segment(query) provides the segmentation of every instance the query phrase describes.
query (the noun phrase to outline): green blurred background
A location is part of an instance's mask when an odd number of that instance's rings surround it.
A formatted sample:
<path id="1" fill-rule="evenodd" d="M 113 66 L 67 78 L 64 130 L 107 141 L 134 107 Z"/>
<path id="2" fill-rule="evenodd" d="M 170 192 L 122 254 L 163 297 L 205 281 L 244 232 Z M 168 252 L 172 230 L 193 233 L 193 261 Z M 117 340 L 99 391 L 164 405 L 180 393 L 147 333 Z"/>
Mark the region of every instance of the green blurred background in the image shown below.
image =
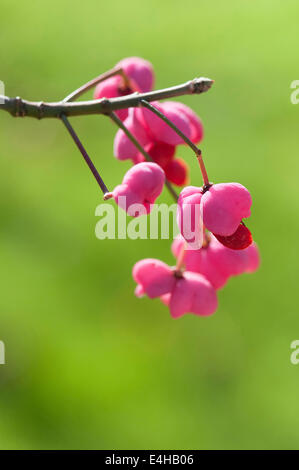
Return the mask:
<path id="1" fill-rule="evenodd" d="M 0 448 L 5 449 L 178 449 L 299 448 L 298 404 L 299 366 L 290 364 L 290 342 L 299 337 L 297 238 L 299 231 L 298 150 L 299 106 L 290 104 L 290 82 L 299 78 L 298 57 L 298 1 L 187 1 L 111 2 L 62 0 L 49 2 L 1 0 L 1 79 L 6 85 L 6 95 L 55 102 L 86 81 L 113 66 L 120 58 L 135 55 L 149 59 L 155 66 L 157 88 L 172 86 L 201 75 L 216 79 L 213 89 L 204 95 L 181 98 L 201 115 L 206 130 L 202 147 L 212 182 L 239 181 L 250 189 L 255 203 L 249 225 L 260 247 L 263 263 L 258 273 L 235 278 L 219 294 L 220 309 L 210 319 L 188 315 L 174 322 L 160 301 L 138 300 L 133 296 L 132 265 L 142 257 L 156 257 L 173 264 L 169 240 L 99 241 L 95 236 L 95 209 L 102 196 L 60 121 L 51 120 L 14 119 L 4 112 L 0 116 L 0 203 L 1 209 L 0 252 L 0 338 L 6 345 L 6 365 L 0 366 Z M 115 127 L 106 117 L 79 117 L 71 120 L 110 188 L 117 184 L 130 164 L 114 160 L 112 149 Z M 202 181 L 194 158 L 186 147 L 179 152 L 191 166 L 193 185 Z M 167 192 L 159 200 L 171 202 Z"/>

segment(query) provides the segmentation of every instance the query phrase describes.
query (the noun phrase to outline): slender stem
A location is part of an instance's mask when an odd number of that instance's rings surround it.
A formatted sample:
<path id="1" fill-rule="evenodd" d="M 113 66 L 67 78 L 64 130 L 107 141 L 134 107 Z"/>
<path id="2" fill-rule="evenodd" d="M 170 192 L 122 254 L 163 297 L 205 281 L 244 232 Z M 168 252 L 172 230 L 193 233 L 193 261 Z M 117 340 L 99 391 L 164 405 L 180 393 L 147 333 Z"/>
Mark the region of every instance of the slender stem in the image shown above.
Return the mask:
<path id="1" fill-rule="evenodd" d="M 68 102 L 62 101 L 54 103 L 36 102 L 27 101 L 20 98 L 9 98 L 0 94 L 0 109 L 8 112 L 15 117 L 33 117 L 38 119 L 49 118 L 60 118 L 62 114 L 69 116 L 73 116 L 97 114 L 109 114 L 116 110 L 139 106 L 142 100 L 149 102 L 158 100 L 167 99 L 188 94 L 199 94 L 207 91 L 213 85 L 213 80 L 206 78 L 197 78 L 177 86 L 145 93 L 135 93 L 117 98 L 94 100 L 78 102 Z"/>
<path id="2" fill-rule="evenodd" d="M 66 116 L 62 114 L 61 118 L 73 140 L 80 151 L 84 159 L 91 171 L 102 191 L 104 195 L 104 199 L 108 199 L 110 194 L 109 191 L 101 177 L 87 153 L 80 140 L 70 123 Z"/>
<path id="3" fill-rule="evenodd" d="M 200 149 L 170 120 L 160 111 L 154 106 L 146 101 L 147 100 L 141 99 L 141 105 L 148 109 L 155 114 L 162 120 L 180 136 L 184 141 L 195 153 L 198 159 L 203 179 L 205 187 L 209 185 L 209 181 L 207 173 L 202 157 L 202 153 Z"/>
<path id="4" fill-rule="evenodd" d="M 184 239 L 183 242 L 180 248 L 180 250 L 177 258 L 176 267 L 176 271 L 182 271 L 184 264 L 185 252 L 187 243 Z"/>
<path id="5" fill-rule="evenodd" d="M 177 203 L 178 197 L 178 196 L 176 192 L 169 181 L 169 180 L 166 179 L 165 182 L 165 184 L 169 192 L 172 196 Z"/>
<path id="6" fill-rule="evenodd" d="M 200 154 L 197 155 L 197 157 L 199 164 L 203 179 L 204 185 L 204 187 L 208 188 L 210 185 L 210 184 L 206 168 L 203 160 L 201 151 L 200 150 Z"/>
<path id="7" fill-rule="evenodd" d="M 149 103 L 145 100 L 141 100 L 141 104 L 155 114 L 177 133 L 193 151 L 197 154 L 201 153 L 200 149 L 170 120 L 159 110 L 156 107 Z"/>
<path id="8" fill-rule="evenodd" d="M 67 96 L 63 101 L 68 102 L 76 99 L 86 91 L 87 91 L 99 83 L 114 75 L 119 74 L 123 77 L 125 85 L 128 86 L 135 91 L 135 85 L 131 82 L 129 77 L 124 73 L 123 69 L 119 68 L 117 69 L 113 69 L 88 82 L 84 85 Z M 128 137 L 136 147 L 143 155 L 147 161 L 153 161 L 148 153 L 144 149 L 141 145 L 130 132 L 116 114 L 112 112 L 110 115 L 111 119 L 125 132 Z M 165 184 L 170 193 L 176 202 L 178 200 L 178 196 L 172 186 L 170 182 L 166 178 Z M 104 198 L 105 199 L 112 197 L 112 193 L 107 193 Z"/>
<path id="9" fill-rule="evenodd" d="M 142 146 L 128 129 L 118 117 L 115 113 L 112 112 L 109 116 L 117 125 L 127 136 L 145 158 L 146 160 L 151 161 L 152 161 L 151 157 L 149 155 L 144 149 Z"/>
<path id="10" fill-rule="evenodd" d="M 112 77 L 117 75 L 121 75 L 123 77 L 125 84 L 129 85 L 128 78 L 121 67 L 117 67 L 119 68 L 114 68 L 104 73 L 89 81 L 68 95 L 67 97 L 63 99 L 63 102 L 69 102 L 73 101 L 79 97 L 86 92 L 93 88 L 98 84 Z"/>
<path id="11" fill-rule="evenodd" d="M 153 162 L 153 160 L 150 156 L 144 149 L 143 147 L 137 140 L 134 136 L 127 128 L 115 113 L 111 113 L 110 118 L 116 123 L 119 128 L 123 130 L 123 131 L 139 151 L 145 158 L 148 161 Z M 176 201 L 178 200 L 178 196 L 174 189 L 173 188 L 170 182 L 166 179 L 165 184 L 170 193 L 175 200 Z"/>

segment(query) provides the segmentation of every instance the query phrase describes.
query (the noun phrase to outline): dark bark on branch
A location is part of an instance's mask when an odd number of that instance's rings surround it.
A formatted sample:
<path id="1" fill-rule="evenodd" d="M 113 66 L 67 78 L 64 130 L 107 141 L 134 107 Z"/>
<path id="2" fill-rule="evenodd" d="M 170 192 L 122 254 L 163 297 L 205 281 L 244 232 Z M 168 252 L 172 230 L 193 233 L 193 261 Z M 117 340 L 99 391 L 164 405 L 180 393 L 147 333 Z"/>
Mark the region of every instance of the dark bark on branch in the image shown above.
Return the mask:
<path id="1" fill-rule="evenodd" d="M 37 102 L 32 102 L 18 98 L 11 98 L 0 95 L 0 110 L 6 111 L 15 117 L 31 117 L 39 119 L 48 118 L 59 118 L 63 114 L 67 116 L 76 116 L 98 114 L 103 114 L 107 115 L 116 110 L 140 106 L 142 99 L 149 102 L 159 100 L 166 99 L 189 94 L 199 94 L 208 91 L 213 84 L 213 80 L 206 78 L 196 78 L 181 85 L 145 93 L 137 93 L 117 98 L 105 99 L 76 102 L 67 102 L 63 101 L 51 103 Z"/>

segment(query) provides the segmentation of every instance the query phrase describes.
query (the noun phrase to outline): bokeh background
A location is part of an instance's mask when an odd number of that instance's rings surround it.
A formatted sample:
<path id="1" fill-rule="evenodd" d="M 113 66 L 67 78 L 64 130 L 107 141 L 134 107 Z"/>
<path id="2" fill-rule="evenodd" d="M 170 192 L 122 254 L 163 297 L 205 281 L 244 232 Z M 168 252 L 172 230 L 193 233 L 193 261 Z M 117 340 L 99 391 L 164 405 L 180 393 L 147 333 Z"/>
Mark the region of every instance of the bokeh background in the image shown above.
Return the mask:
<path id="1" fill-rule="evenodd" d="M 290 363 L 290 342 L 299 338 L 298 283 L 298 178 L 299 106 L 290 104 L 291 82 L 299 78 L 298 59 L 299 42 L 298 31 L 299 3 L 295 0 L 192 1 L 164 0 L 114 2 L 55 0 L 50 2 L 1 0 L 0 56 L 0 79 L 6 83 L 6 94 L 34 100 L 56 101 L 86 81 L 113 66 L 120 58 L 135 55 L 149 59 L 155 66 L 157 88 L 174 85 L 201 75 L 215 79 L 214 88 L 204 95 L 180 98 L 199 113 L 206 129 L 202 147 L 211 181 L 239 181 L 251 190 L 254 202 L 250 225 L 262 253 L 262 266 L 257 274 L 234 278 L 219 295 L 220 307 L 215 315 L 207 319 L 188 315 L 174 322 L 161 302 L 135 299 L 131 270 L 134 263 L 143 257 L 156 257 L 173 264 L 169 241 L 141 240 L 99 241 L 95 236 L 95 208 L 101 201 L 101 193 L 60 121 L 53 120 L 14 119 L 5 113 L 0 113 L 0 261 L 0 338 L 6 345 L 6 365 L 0 366 L 0 449 L 196 449 L 299 448 L 298 407 L 299 367 Z M 115 127 L 106 117 L 91 116 L 71 120 L 110 188 L 119 182 L 129 163 L 114 160 L 112 149 Z M 202 181 L 193 154 L 183 147 L 179 153 L 190 164 L 193 185 Z M 159 201 L 170 201 L 167 192 Z"/>

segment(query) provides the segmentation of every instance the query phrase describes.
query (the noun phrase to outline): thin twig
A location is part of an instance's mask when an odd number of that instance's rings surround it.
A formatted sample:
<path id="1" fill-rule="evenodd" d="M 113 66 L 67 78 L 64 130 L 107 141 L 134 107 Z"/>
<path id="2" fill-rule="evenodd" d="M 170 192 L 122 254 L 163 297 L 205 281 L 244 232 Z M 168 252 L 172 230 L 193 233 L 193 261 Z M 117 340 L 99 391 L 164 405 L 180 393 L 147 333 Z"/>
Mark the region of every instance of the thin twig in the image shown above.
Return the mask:
<path id="1" fill-rule="evenodd" d="M 180 136 L 184 141 L 195 153 L 198 159 L 198 160 L 203 178 L 204 183 L 205 187 L 210 185 L 207 173 L 202 157 L 202 152 L 176 125 L 171 121 L 159 110 L 154 106 L 145 100 L 141 100 L 141 105 L 148 109 L 156 115 L 162 120 Z"/>
<path id="2" fill-rule="evenodd" d="M 121 75 L 123 76 L 123 69 L 119 67 L 120 68 L 114 68 L 102 74 L 91 80 L 72 92 L 67 97 L 63 99 L 63 102 L 69 102 L 73 101 L 78 98 L 83 94 L 93 88 L 98 84 L 101 82 L 106 80 L 116 75 Z M 127 77 L 122 77 L 125 79 Z"/>
<path id="3" fill-rule="evenodd" d="M 80 151 L 84 159 L 91 171 L 102 191 L 104 195 L 104 199 L 108 199 L 110 193 L 103 180 L 98 172 L 80 140 L 70 123 L 66 116 L 62 114 L 61 118 L 73 140 Z"/>
<path id="4" fill-rule="evenodd" d="M 116 110 L 139 106 L 141 101 L 144 100 L 148 102 L 176 97 L 189 94 L 199 94 L 208 90 L 213 85 L 213 80 L 206 78 L 196 78 L 181 85 L 145 93 L 135 93 L 121 97 L 108 99 L 104 99 L 76 102 L 66 102 L 62 101 L 54 103 L 36 102 L 27 101 L 20 98 L 9 98 L 0 94 L 0 109 L 8 112 L 15 117 L 23 117 L 27 116 L 39 119 L 48 118 L 59 118 L 63 114 L 67 116 L 75 116 L 97 114 L 109 114 Z"/>
<path id="5" fill-rule="evenodd" d="M 95 86 L 99 83 L 114 75 L 118 74 L 122 75 L 125 83 L 129 86 L 131 86 L 129 77 L 125 74 L 121 68 L 115 69 L 105 73 L 85 84 L 77 90 L 68 95 L 63 101 L 68 102 L 76 99 L 85 92 Z M 121 128 L 147 161 L 153 162 L 153 160 L 150 156 L 144 149 L 142 146 L 130 132 L 116 114 L 112 112 L 110 115 L 111 119 L 116 123 L 119 128 Z M 176 202 L 178 197 L 170 182 L 166 178 L 165 185 Z M 105 199 L 109 198 L 111 193 L 107 193 Z"/>
<path id="6" fill-rule="evenodd" d="M 127 128 L 115 113 L 111 113 L 110 118 L 116 123 L 119 128 L 123 130 L 123 131 L 139 151 L 145 158 L 147 161 L 154 162 L 154 161 L 139 142 L 137 140 L 134 136 Z M 178 200 L 178 196 L 176 192 L 169 181 L 166 178 L 165 183 L 165 184 L 170 193 L 175 200 L 176 201 Z"/>

